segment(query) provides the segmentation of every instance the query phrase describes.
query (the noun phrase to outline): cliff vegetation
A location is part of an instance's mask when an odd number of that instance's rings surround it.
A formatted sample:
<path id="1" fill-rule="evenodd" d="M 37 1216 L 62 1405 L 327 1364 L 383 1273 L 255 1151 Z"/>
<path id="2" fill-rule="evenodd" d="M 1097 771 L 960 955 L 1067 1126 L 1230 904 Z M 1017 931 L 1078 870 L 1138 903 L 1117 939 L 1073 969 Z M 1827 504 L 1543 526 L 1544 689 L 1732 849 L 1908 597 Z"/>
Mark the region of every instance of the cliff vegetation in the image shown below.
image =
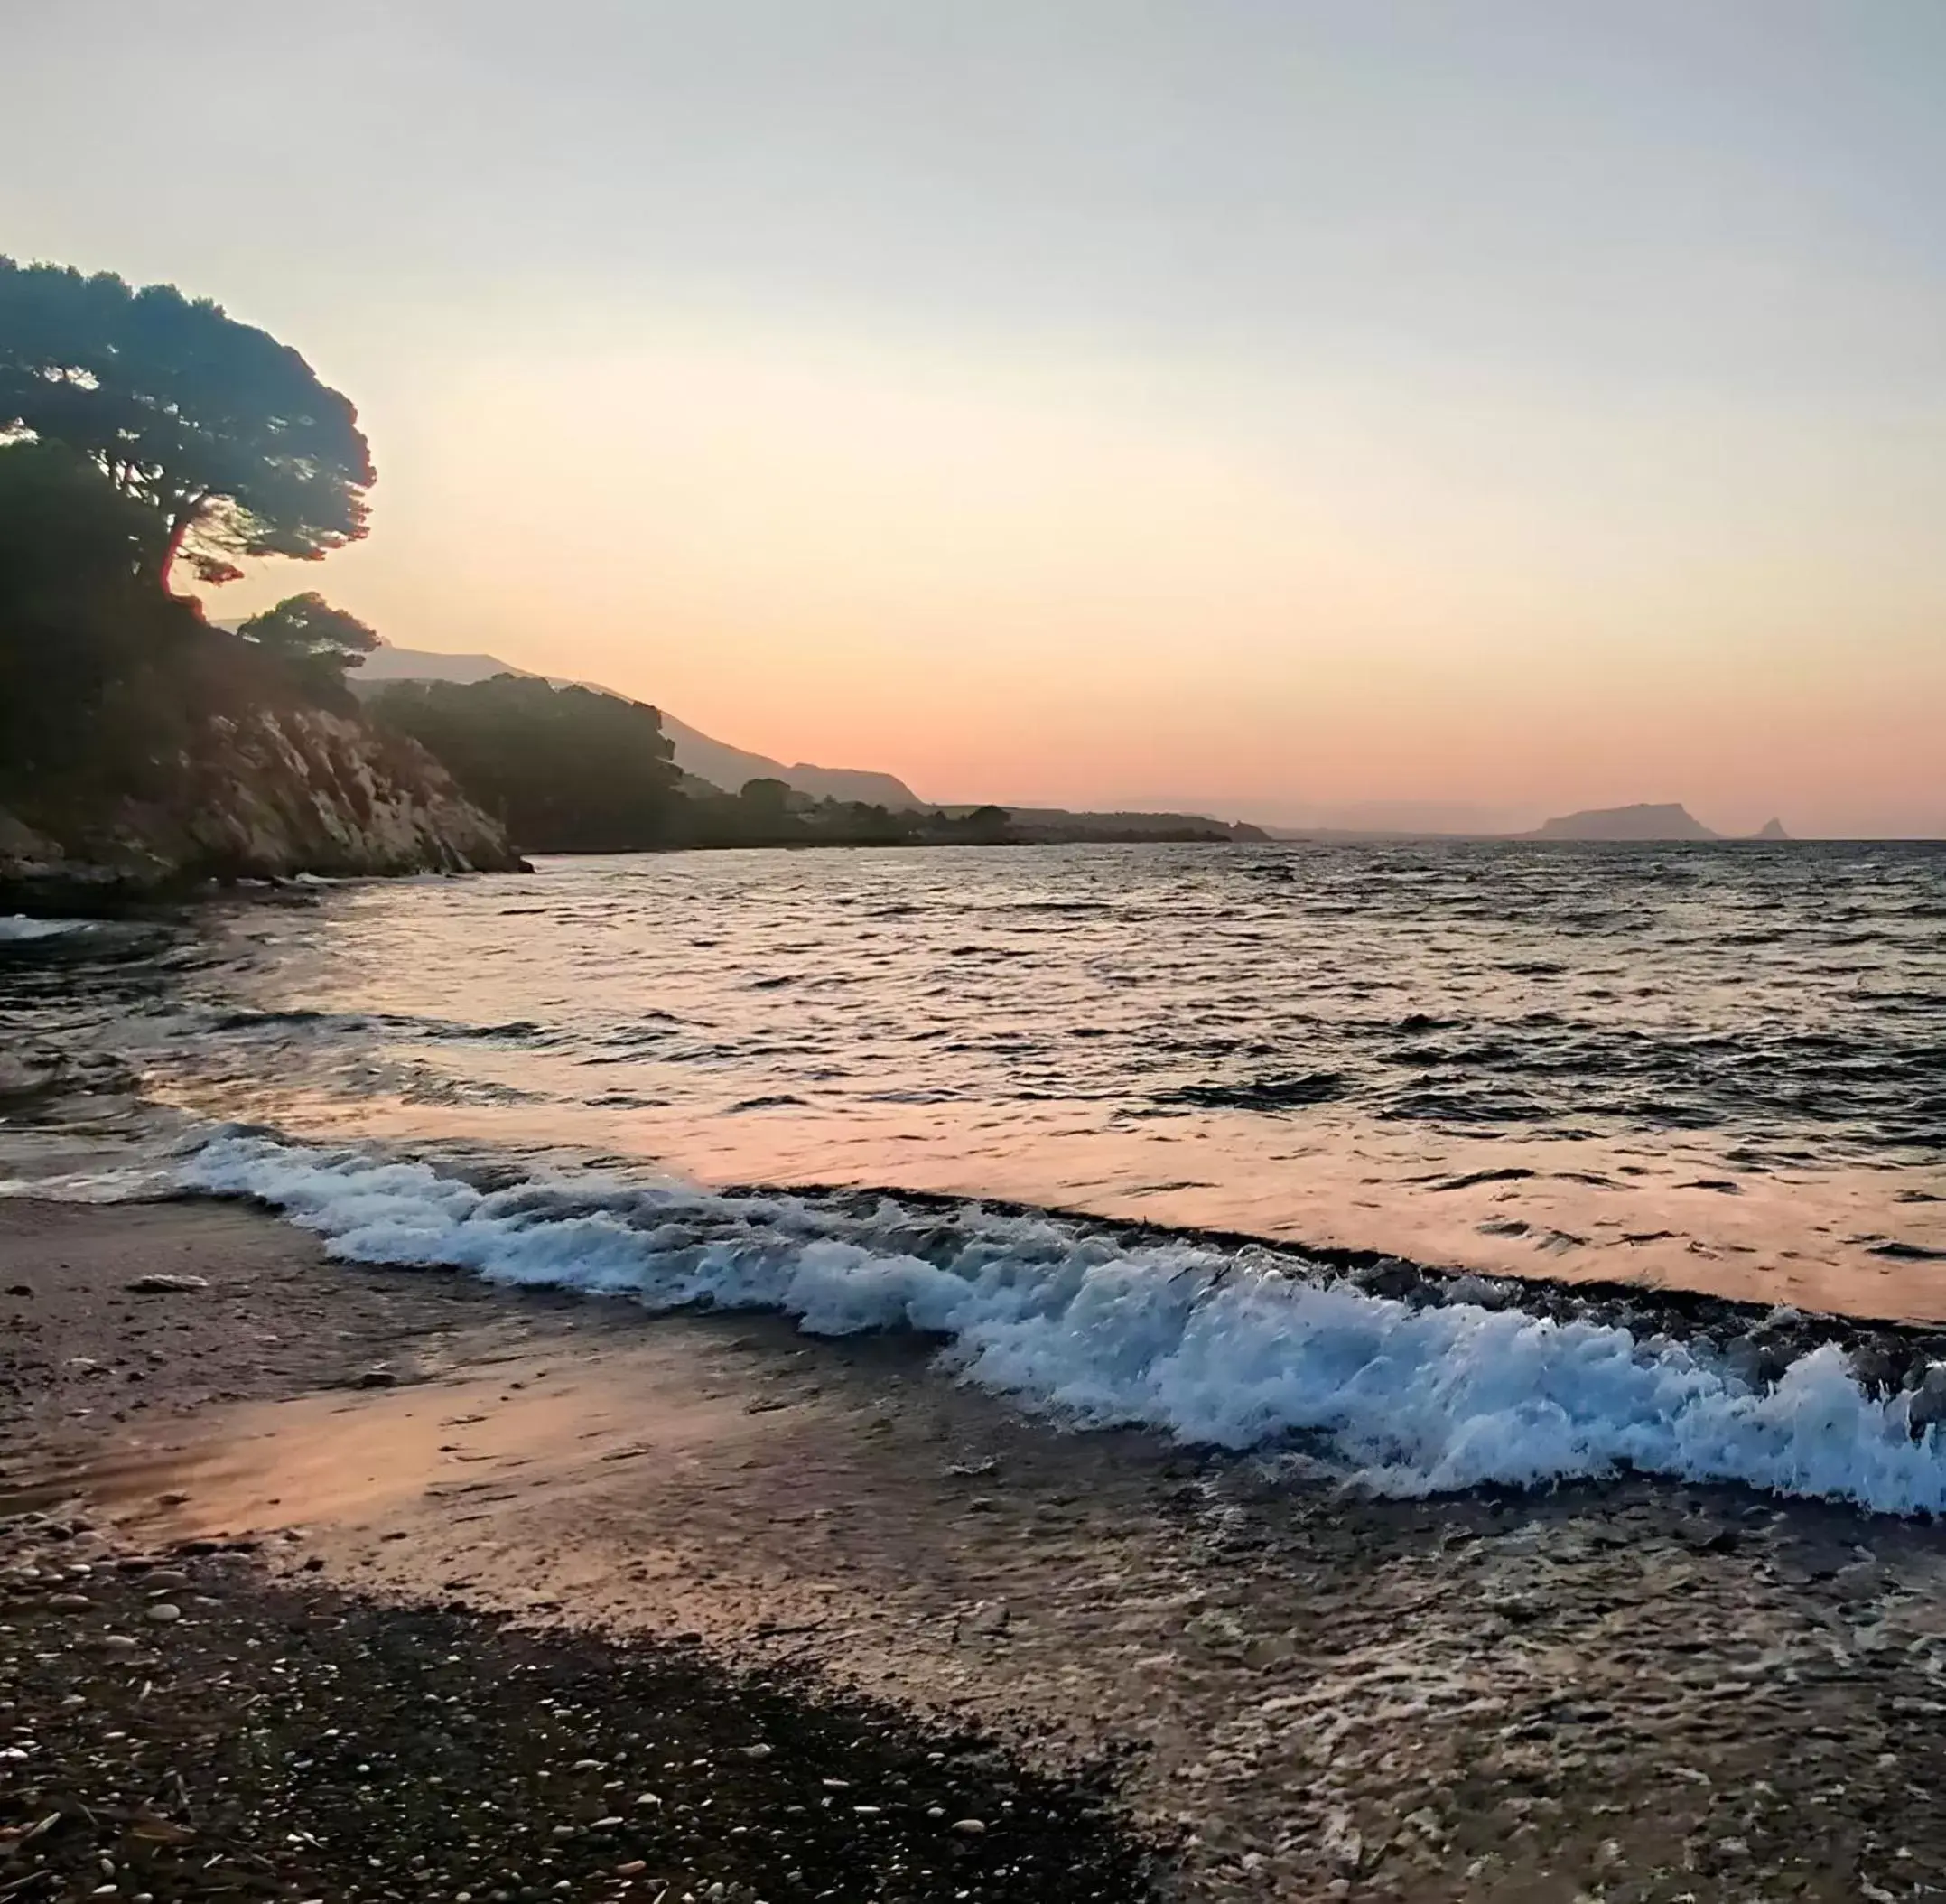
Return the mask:
<path id="1" fill-rule="evenodd" d="M 408 738 L 367 721 L 343 686 L 344 671 L 377 637 L 313 593 L 292 597 L 232 632 L 209 624 L 198 602 L 171 591 L 179 562 L 212 586 L 237 574 L 232 556 L 275 554 L 312 560 L 363 535 L 373 469 L 350 403 L 320 383 L 297 352 L 166 285 L 135 290 L 118 278 L 0 260 L 0 882 L 11 886 L 155 887 L 210 877 L 452 871 L 517 865 L 501 828 L 465 799 L 443 768 Z"/>

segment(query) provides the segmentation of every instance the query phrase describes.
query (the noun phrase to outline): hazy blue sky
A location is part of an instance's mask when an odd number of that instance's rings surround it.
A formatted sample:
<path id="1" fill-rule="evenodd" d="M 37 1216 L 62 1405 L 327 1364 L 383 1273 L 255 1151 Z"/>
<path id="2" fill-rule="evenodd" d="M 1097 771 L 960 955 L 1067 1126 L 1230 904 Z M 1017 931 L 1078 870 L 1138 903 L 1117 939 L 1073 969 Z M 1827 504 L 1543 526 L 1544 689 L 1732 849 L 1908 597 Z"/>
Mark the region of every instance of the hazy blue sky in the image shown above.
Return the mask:
<path id="1" fill-rule="evenodd" d="M 408 645 L 478 649 L 638 692 L 729 738 L 787 756 L 892 767 L 934 795 L 1097 801 L 1194 796 L 1263 812 L 1447 800 L 1506 817 L 1627 798 L 1683 799 L 1718 824 L 1751 826 L 1774 809 L 1802 830 L 1946 830 L 1946 6 L 1895 0 L 1346 4 L 1270 0 L 663 0 L 380 5 L 66 0 L 9 18 L 0 148 L 0 248 L 176 282 L 291 340 L 362 406 L 381 472 L 371 541 L 319 570 L 253 577 L 234 603 L 319 584 Z"/>

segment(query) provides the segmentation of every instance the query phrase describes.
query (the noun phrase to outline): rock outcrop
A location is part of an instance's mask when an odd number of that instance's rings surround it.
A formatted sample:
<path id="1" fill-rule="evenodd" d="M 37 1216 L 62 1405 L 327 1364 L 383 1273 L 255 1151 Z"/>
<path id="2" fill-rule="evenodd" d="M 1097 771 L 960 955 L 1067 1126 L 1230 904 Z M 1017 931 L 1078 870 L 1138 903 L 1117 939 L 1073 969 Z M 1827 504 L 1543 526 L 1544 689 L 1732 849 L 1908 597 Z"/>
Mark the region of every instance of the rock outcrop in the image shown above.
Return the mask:
<path id="1" fill-rule="evenodd" d="M 1641 804 L 1617 808 L 1588 810 L 1548 820 L 1531 838 L 1606 842 L 1668 842 L 1716 840 L 1720 836 L 1695 819 L 1682 806 L 1674 804 Z"/>
<path id="2" fill-rule="evenodd" d="M 191 748 L 159 765 L 159 791 L 144 798 L 123 797 L 98 811 L 70 799 L 42 812 L 31 798 L 0 816 L 0 886 L 54 892 L 158 891 L 211 878 L 376 875 L 515 870 L 521 864 L 499 825 L 463 798 L 444 768 L 416 742 L 377 727 L 354 711 L 287 703 L 241 706 L 209 716 Z"/>

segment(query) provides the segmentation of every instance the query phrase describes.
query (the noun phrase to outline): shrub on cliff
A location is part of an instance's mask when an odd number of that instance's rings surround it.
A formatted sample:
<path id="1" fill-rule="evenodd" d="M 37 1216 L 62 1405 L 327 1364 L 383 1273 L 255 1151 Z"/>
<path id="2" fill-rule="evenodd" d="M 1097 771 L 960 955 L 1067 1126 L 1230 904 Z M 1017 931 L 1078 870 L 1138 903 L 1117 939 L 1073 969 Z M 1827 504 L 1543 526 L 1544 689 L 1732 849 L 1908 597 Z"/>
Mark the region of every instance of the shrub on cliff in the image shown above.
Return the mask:
<path id="1" fill-rule="evenodd" d="M 332 605 L 315 591 L 287 597 L 238 624 L 237 637 L 281 666 L 296 686 L 327 705 L 348 708 L 353 705 L 343 681 L 347 670 L 362 665 L 365 657 L 380 645 L 380 635 L 367 623 Z"/>
<path id="2" fill-rule="evenodd" d="M 672 844 L 680 837 L 676 770 L 655 707 L 574 686 L 557 689 L 538 677 L 503 675 L 470 685 L 417 680 L 388 684 L 366 704 L 377 719 L 414 738 L 443 763 L 470 798 L 502 820 L 519 850 L 529 852 L 626 851 Z"/>

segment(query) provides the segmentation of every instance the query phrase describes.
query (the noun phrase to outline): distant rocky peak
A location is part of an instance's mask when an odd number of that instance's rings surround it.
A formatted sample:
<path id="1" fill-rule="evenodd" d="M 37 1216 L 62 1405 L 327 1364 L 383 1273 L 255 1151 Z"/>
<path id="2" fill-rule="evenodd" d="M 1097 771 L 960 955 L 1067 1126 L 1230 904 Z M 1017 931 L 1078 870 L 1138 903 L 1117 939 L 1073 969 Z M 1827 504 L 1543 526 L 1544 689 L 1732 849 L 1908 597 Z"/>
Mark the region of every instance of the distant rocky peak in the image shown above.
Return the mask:
<path id="1" fill-rule="evenodd" d="M 1636 842 L 1702 841 L 1715 840 L 1721 836 L 1701 824 L 1682 805 L 1644 803 L 1613 808 L 1586 810 L 1548 820 L 1532 837 L 1545 839 Z"/>

